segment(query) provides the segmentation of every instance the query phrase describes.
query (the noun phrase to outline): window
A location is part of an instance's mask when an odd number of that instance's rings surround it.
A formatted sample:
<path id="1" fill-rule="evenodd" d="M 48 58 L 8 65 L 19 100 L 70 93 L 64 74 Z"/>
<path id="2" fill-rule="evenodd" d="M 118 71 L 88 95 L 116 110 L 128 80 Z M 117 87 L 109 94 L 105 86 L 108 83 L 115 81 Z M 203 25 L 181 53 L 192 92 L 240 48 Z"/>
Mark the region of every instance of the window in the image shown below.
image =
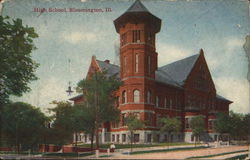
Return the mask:
<path id="1" fill-rule="evenodd" d="M 122 142 L 126 142 L 126 134 L 122 134 Z"/>
<path id="2" fill-rule="evenodd" d="M 139 103 L 140 99 L 140 94 L 139 90 L 134 90 L 134 94 L 133 92 L 134 96 L 134 103 Z"/>
<path id="3" fill-rule="evenodd" d="M 146 115 L 146 125 L 151 126 L 153 125 L 153 114 L 151 113 L 145 113 Z"/>
<path id="4" fill-rule="evenodd" d="M 121 35 L 121 44 L 122 46 L 126 44 L 127 42 L 126 33 L 125 33 Z"/>
<path id="5" fill-rule="evenodd" d="M 185 128 L 188 129 L 190 128 L 189 122 L 189 118 L 185 118 Z"/>
<path id="6" fill-rule="evenodd" d="M 213 130 L 214 126 L 214 121 L 213 120 L 209 120 L 208 123 L 208 128 L 209 130 Z"/>
<path id="7" fill-rule="evenodd" d="M 157 107 L 161 106 L 159 105 L 159 101 L 160 101 L 158 96 L 156 96 L 156 107 Z"/>
<path id="8" fill-rule="evenodd" d="M 115 142 L 115 136 L 116 135 L 112 134 L 112 142 Z"/>
<path id="9" fill-rule="evenodd" d="M 120 135 L 118 133 L 117 136 L 116 135 L 117 138 L 116 140 L 119 144 L 120 139 Z"/>
<path id="10" fill-rule="evenodd" d="M 148 56 L 148 71 L 149 75 L 151 71 L 151 58 L 152 57 Z"/>
<path id="11" fill-rule="evenodd" d="M 122 101 L 123 105 L 125 103 L 127 103 L 127 96 L 126 91 L 123 91 L 122 94 Z"/>
<path id="12" fill-rule="evenodd" d="M 167 98 L 165 96 L 164 101 L 164 107 L 167 108 Z"/>
<path id="13" fill-rule="evenodd" d="M 133 30 L 132 33 L 133 33 L 133 37 L 132 42 L 135 43 L 139 43 L 140 41 L 140 30 Z"/>
<path id="14" fill-rule="evenodd" d="M 134 142 L 139 142 L 140 134 L 134 134 Z"/>
<path id="15" fill-rule="evenodd" d="M 147 103 L 150 104 L 151 102 L 151 92 L 149 90 L 147 93 Z"/>
<path id="16" fill-rule="evenodd" d="M 156 141 L 159 142 L 160 142 L 160 135 L 158 133 L 156 136 Z"/>
<path id="17" fill-rule="evenodd" d="M 124 112 L 122 115 L 122 126 L 125 126 L 126 124 L 125 117 L 126 119 L 126 114 Z"/>
<path id="18" fill-rule="evenodd" d="M 169 105 L 171 109 L 173 107 L 172 100 L 171 98 L 169 101 Z"/>
<path id="19" fill-rule="evenodd" d="M 148 42 L 151 44 L 153 44 L 153 39 L 152 32 L 148 32 Z"/>
<path id="20" fill-rule="evenodd" d="M 138 72 L 138 65 L 139 61 L 138 63 L 139 59 L 139 55 L 137 54 L 136 53 L 135 60 L 135 72 Z"/>
<path id="21" fill-rule="evenodd" d="M 153 134 L 147 134 L 147 142 L 151 143 L 152 135 Z"/>
<path id="22" fill-rule="evenodd" d="M 127 65 L 126 62 L 127 64 L 126 60 L 127 62 L 126 57 L 124 57 L 124 69 L 123 67 L 124 71 L 125 73 L 126 71 L 126 67 Z"/>
<path id="23" fill-rule="evenodd" d="M 120 97 L 118 95 L 116 98 L 116 103 L 115 103 L 118 108 L 119 105 Z"/>

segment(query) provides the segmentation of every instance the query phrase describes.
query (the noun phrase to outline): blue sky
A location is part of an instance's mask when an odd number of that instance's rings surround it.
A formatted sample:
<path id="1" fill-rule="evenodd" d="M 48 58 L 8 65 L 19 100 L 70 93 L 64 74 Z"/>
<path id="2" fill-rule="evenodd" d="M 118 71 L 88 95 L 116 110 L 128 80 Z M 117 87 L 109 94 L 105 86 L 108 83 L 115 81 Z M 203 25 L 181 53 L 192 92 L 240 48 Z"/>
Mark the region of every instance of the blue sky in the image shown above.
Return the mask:
<path id="1" fill-rule="evenodd" d="M 70 80 L 75 87 L 78 81 L 86 76 L 92 55 L 96 55 L 97 59 L 104 60 L 109 58 L 111 62 L 118 63 L 115 59 L 115 45 L 117 45 L 119 36 L 116 32 L 113 23 L 115 19 L 127 10 L 134 1 L 128 0 L 38 0 L 5 0 L 3 11 L 3 15 L 9 15 L 10 17 L 23 19 L 23 23 L 34 27 L 40 37 L 34 41 L 38 49 L 32 52 L 32 58 L 41 64 L 36 73 L 40 80 L 35 81 L 30 84 L 32 91 L 24 95 L 20 98 L 13 97 L 13 100 L 25 101 L 39 107 L 44 111 L 51 106 L 50 102 L 54 100 L 66 100 L 69 98 L 65 91 Z M 151 13 L 162 19 L 162 26 L 161 31 L 157 34 L 156 49 L 158 53 L 158 58 L 159 66 L 199 53 L 200 48 L 204 49 L 206 59 L 217 88 L 217 93 L 233 101 L 230 109 L 241 113 L 245 113 L 249 112 L 249 87 L 246 79 L 248 62 L 242 46 L 245 41 L 245 37 L 249 32 L 248 0 L 205 0 L 201 1 L 183 0 L 142 0 L 142 2 Z M 34 12 L 34 8 L 70 8 L 87 9 L 98 8 L 105 9 L 106 7 L 111 8 L 112 12 L 93 13 L 79 12 L 70 13 L 48 12 L 41 14 Z M 69 58 L 71 62 L 70 67 L 68 62 Z"/>

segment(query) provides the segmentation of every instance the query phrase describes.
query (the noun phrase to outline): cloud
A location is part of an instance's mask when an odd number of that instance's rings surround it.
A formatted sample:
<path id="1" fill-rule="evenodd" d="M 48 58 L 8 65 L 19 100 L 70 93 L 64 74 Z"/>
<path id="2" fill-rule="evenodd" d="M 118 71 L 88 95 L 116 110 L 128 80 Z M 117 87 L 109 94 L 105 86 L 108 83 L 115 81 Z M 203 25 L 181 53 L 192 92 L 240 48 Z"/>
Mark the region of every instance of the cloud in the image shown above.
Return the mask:
<path id="1" fill-rule="evenodd" d="M 183 48 L 175 45 L 171 45 L 162 43 L 159 43 L 157 51 L 158 53 L 158 62 L 159 66 L 162 66 L 175 61 L 178 60 L 185 58 L 191 55 L 192 51 L 188 49 Z"/>
<path id="2" fill-rule="evenodd" d="M 73 31 L 75 32 L 68 33 L 64 33 L 62 34 L 62 38 L 68 42 L 73 43 L 71 44 L 76 44 L 83 41 L 86 42 L 86 41 L 91 42 L 95 42 L 97 37 L 96 34 L 89 32 L 85 32 Z"/>
<path id="3" fill-rule="evenodd" d="M 242 79 L 231 77 L 222 77 L 218 78 L 214 78 L 215 86 L 216 84 L 217 93 L 222 96 L 234 102 L 230 105 L 230 109 L 236 112 L 243 113 L 248 113 L 250 112 L 249 103 L 250 103 L 249 100 L 250 99 L 249 94 L 249 83 L 246 79 Z"/>
<path id="4" fill-rule="evenodd" d="M 239 47 L 243 47 L 244 41 L 243 40 L 245 39 L 230 38 L 232 39 L 227 39 L 226 42 L 226 47 L 229 49 L 234 49 Z"/>
<path id="5" fill-rule="evenodd" d="M 65 101 L 69 99 L 66 92 L 65 91 L 67 88 L 67 84 L 64 84 L 61 80 L 54 77 L 52 77 L 45 80 L 41 80 L 35 84 L 33 84 L 32 91 L 23 95 L 22 97 L 12 97 L 12 100 L 15 101 L 22 101 L 28 103 L 32 105 L 40 108 L 44 113 L 48 114 L 47 111 L 48 108 L 50 108 L 54 107 L 54 105 L 49 103 L 55 100 L 60 101 Z"/>

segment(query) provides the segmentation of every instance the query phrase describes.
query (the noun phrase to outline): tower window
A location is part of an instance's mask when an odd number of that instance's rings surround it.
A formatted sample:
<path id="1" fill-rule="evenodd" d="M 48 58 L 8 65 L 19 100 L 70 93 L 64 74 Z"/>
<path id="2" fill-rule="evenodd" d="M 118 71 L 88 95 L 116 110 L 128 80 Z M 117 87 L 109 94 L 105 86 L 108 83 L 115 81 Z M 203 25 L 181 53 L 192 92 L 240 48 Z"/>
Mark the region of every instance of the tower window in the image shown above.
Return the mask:
<path id="1" fill-rule="evenodd" d="M 127 62 L 126 57 L 124 57 L 124 68 L 123 69 L 125 73 L 126 71 L 126 67 L 127 65 L 126 62 L 127 64 L 126 60 Z"/>
<path id="2" fill-rule="evenodd" d="M 140 30 L 134 30 L 132 31 L 133 35 L 133 40 L 132 38 L 133 41 L 131 42 L 135 43 L 139 43 L 140 41 Z"/>
<path id="3" fill-rule="evenodd" d="M 151 102 L 151 92 L 149 90 L 147 93 L 147 103 L 150 104 Z"/>
<path id="4" fill-rule="evenodd" d="M 139 60 L 139 56 L 140 55 L 136 54 L 135 59 L 135 72 L 138 72 L 138 66 Z"/>
<path id="5" fill-rule="evenodd" d="M 151 44 L 153 44 L 153 39 L 152 32 L 149 32 L 148 35 L 148 42 Z"/>
<path id="6" fill-rule="evenodd" d="M 151 58 L 152 57 L 148 56 L 148 72 L 150 75 L 151 65 Z"/>
<path id="7" fill-rule="evenodd" d="M 139 103 L 140 99 L 140 94 L 139 90 L 134 90 L 134 103 Z"/>
<path id="8" fill-rule="evenodd" d="M 123 104 L 127 102 L 127 96 L 126 91 L 123 91 L 122 94 L 122 102 Z"/>
<path id="9" fill-rule="evenodd" d="M 127 38 L 126 33 L 125 33 L 121 35 L 121 44 L 122 46 L 126 44 L 127 42 Z"/>

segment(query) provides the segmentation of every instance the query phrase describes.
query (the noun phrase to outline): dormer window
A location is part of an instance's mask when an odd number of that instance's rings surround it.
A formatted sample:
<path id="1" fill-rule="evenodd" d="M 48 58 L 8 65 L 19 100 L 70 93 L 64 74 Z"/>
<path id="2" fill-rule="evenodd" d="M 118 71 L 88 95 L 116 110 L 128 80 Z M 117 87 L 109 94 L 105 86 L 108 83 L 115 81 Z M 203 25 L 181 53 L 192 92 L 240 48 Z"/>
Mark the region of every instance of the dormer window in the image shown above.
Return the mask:
<path id="1" fill-rule="evenodd" d="M 133 36 L 132 39 L 133 37 L 132 42 L 135 43 L 140 43 L 140 30 L 133 30 L 132 32 L 133 34 Z"/>

